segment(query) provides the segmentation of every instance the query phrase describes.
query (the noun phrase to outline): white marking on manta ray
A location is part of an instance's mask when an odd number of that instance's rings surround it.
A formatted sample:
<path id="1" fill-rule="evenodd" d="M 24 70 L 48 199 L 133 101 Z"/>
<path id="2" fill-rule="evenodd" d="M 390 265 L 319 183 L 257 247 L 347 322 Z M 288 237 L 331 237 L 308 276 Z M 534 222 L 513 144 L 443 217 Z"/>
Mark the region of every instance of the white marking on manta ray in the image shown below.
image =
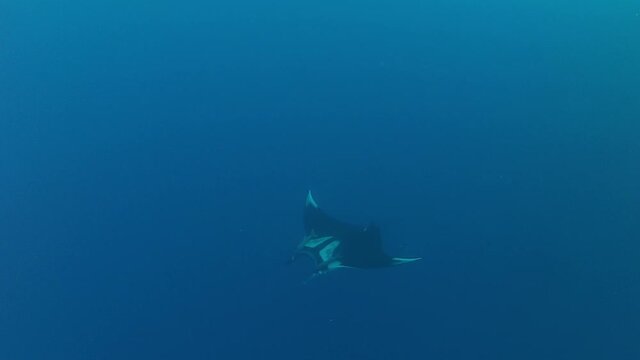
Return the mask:
<path id="1" fill-rule="evenodd" d="M 330 243 L 323 248 L 323 249 L 319 251 L 319 255 L 321 259 L 325 262 L 333 258 L 333 254 L 338 245 L 340 245 L 340 241 L 335 240 Z"/>
<path id="2" fill-rule="evenodd" d="M 343 265 L 341 261 L 336 260 L 331 262 L 330 262 L 327 267 L 329 271 L 334 270 L 340 268 L 351 268 L 348 266 Z"/>
<path id="3" fill-rule="evenodd" d="M 333 236 L 326 236 L 324 237 L 315 237 L 317 238 L 306 237 L 302 244 L 304 247 L 315 248 L 318 246 L 331 239 L 333 239 Z"/>

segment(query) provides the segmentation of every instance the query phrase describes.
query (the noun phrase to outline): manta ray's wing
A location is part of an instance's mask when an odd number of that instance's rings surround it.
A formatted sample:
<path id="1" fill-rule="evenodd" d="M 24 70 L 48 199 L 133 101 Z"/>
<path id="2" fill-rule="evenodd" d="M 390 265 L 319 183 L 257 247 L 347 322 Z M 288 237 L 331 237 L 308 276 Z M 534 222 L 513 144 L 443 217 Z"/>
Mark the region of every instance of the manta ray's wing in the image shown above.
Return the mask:
<path id="1" fill-rule="evenodd" d="M 382 241 L 379 229 L 376 225 L 372 224 L 361 230 L 357 235 L 344 242 L 344 246 L 342 264 L 347 267 L 364 268 L 373 268 L 404 264 L 422 259 L 420 258 L 401 258 L 388 256 L 383 249 Z"/>
<path id="2" fill-rule="evenodd" d="M 319 208 L 312 196 L 310 191 L 306 200 L 303 219 L 305 231 L 305 235 L 326 236 L 330 236 L 343 238 L 352 236 L 360 231 L 360 227 L 339 220 L 332 217 Z"/>
<path id="3" fill-rule="evenodd" d="M 390 265 L 391 259 L 383 250 L 382 241 L 378 227 L 374 225 L 361 228 L 358 232 L 353 234 L 343 242 L 342 263 L 347 266 L 359 268 L 367 268 L 387 266 Z"/>

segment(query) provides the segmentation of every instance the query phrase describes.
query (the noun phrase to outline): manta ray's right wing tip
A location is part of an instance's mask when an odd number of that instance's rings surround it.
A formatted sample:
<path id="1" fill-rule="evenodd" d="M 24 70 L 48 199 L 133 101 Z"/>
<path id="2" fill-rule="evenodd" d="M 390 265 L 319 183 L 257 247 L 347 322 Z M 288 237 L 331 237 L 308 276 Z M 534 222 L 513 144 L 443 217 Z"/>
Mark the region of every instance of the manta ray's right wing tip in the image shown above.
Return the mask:
<path id="1" fill-rule="evenodd" d="M 417 261 L 422 259 L 421 257 L 411 258 L 406 258 L 394 257 L 390 260 L 392 261 L 392 265 L 399 265 Z"/>
<path id="2" fill-rule="evenodd" d="M 312 195 L 311 191 L 309 190 L 308 189 L 305 206 L 311 206 L 315 208 L 318 208 L 318 206 Z"/>

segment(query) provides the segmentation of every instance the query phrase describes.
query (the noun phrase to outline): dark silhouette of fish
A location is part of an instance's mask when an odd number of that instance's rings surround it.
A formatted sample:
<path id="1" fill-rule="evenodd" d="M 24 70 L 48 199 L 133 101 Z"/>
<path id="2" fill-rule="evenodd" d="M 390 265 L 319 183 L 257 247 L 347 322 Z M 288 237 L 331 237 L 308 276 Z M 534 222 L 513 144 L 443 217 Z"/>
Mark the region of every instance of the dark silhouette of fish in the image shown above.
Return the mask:
<path id="1" fill-rule="evenodd" d="M 298 246 L 292 258 L 292 262 L 301 254 L 309 256 L 315 261 L 316 269 L 313 276 L 319 275 L 340 268 L 358 268 L 362 269 L 387 267 L 416 261 L 422 258 L 408 258 L 392 257 L 384 253 L 379 228 L 375 225 L 359 226 L 347 223 L 334 218 L 325 213 L 318 205 L 312 196 L 311 192 L 308 192 L 304 210 L 304 225 L 305 235 L 302 241 Z"/>

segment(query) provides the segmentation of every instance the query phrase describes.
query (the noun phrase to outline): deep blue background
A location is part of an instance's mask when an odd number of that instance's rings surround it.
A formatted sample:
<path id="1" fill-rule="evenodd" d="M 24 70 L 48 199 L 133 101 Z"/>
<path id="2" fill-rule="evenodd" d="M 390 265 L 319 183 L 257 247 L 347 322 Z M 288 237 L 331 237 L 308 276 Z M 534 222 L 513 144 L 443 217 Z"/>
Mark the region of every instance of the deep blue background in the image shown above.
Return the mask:
<path id="1" fill-rule="evenodd" d="M 337 1 L 23 1 L 0 1 L 0 359 L 391 359 L 640 359 L 640 4 L 633 1 Z M 312 189 L 319 204 L 338 217 L 361 223 L 373 220 L 381 225 L 386 246 L 393 255 L 425 257 L 420 263 L 377 271 L 339 271 L 302 286 L 313 265 L 306 260 L 287 267 L 284 263 L 302 236 L 301 212 L 306 189 Z"/>

